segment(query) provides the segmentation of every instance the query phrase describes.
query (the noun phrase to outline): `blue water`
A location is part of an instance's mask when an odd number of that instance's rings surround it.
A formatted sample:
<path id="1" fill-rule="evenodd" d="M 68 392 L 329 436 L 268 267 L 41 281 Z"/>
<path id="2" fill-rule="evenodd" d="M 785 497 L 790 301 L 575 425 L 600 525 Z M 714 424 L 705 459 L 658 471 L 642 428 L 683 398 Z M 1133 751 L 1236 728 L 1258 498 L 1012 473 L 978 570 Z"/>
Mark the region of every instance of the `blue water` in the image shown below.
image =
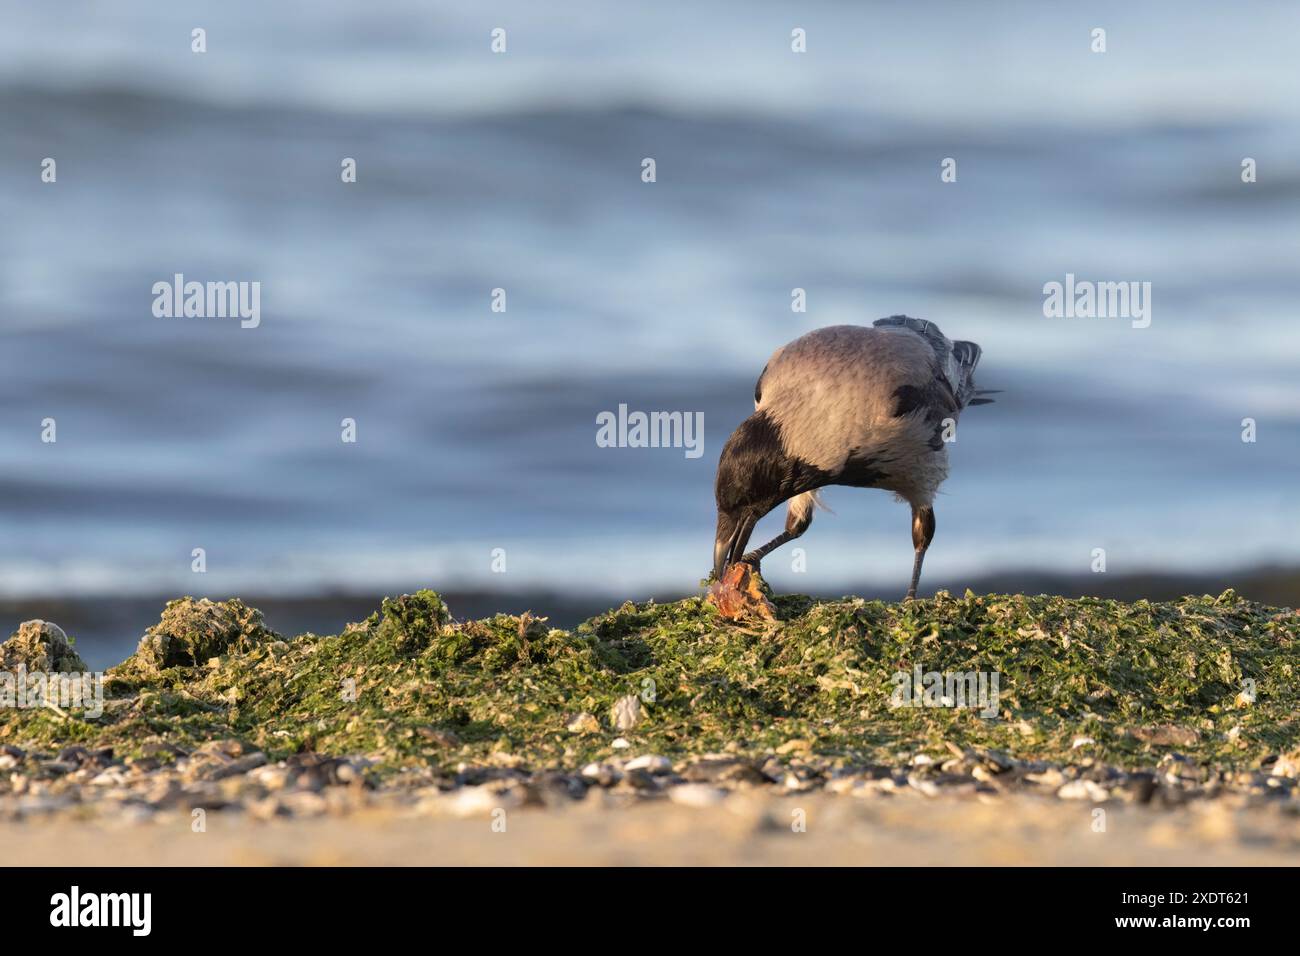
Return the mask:
<path id="1" fill-rule="evenodd" d="M 1109 571 L 1213 569 L 1300 558 L 1295 478 L 1300 460 L 1300 78 L 1293 63 L 1300 8 L 1275 3 L 1092 5 L 1085 11 L 1039 4 L 658 4 L 229 3 L 196 9 L 141 3 L 6 3 L 0 56 L 0 596 L 393 590 L 419 585 L 643 594 L 692 588 L 711 561 L 713 469 L 726 434 L 750 412 L 753 382 L 773 348 L 814 327 L 908 312 L 985 347 L 978 383 L 1006 393 L 963 418 L 927 567 L 948 577 L 1027 567 L 1084 572 L 1104 547 Z M 809 590 L 905 579 L 912 558 L 907 511 L 883 493 L 832 488 L 803 546 L 808 573 L 792 573 L 787 548 L 764 566 L 776 586 Z M 180 272 L 190 279 L 260 281 L 262 323 L 153 317 L 151 286 Z M 1152 321 L 1044 318 L 1042 285 L 1065 277 L 1152 282 Z M 705 413 L 705 452 L 596 447 L 596 415 L 629 408 Z M 489 52 L 489 30 L 507 28 L 508 53 Z M 358 183 L 340 183 L 341 158 L 357 158 Z M 958 159 L 958 182 L 940 183 L 939 161 Z M 1108 29 L 1108 52 L 1088 51 L 1094 26 Z M 190 53 L 192 27 L 207 29 L 208 53 Z M 808 53 L 789 52 L 794 26 L 808 30 Z M 58 183 L 39 181 L 45 156 L 58 160 Z M 1245 156 L 1257 159 L 1259 182 L 1239 181 Z M 790 311 L 792 288 L 807 289 L 808 312 Z M 57 443 L 40 442 L 42 419 L 57 419 Z M 357 420 L 358 442 L 340 441 L 341 419 Z M 1240 441 L 1244 417 L 1257 419 L 1258 442 Z M 207 574 L 191 572 L 192 549 L 206 549 Z M 645 156 L 656 158 L 658 182 L 640 181 Z M 507 312 L 490 310 L 495 287 L 507 289 Z"/>

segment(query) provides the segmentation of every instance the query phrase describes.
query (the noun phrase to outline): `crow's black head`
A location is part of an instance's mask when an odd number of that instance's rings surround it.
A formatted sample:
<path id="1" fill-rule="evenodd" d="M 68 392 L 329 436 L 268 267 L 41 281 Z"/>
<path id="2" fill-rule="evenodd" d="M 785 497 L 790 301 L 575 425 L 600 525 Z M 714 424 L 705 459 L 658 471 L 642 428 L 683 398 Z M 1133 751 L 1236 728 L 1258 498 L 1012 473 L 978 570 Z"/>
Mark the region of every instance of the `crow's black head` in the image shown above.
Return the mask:
<path id="1" fill-rule="evenodd" d="M 825 474 L 786 453 L 777 426 L 764 411 L 754 413 L 735 430 L 724 446 L 720 457 L 715 485 L 718 518 L 714 550 L 714 575 L 720 578 L 725 568 L 743 555 L 754 526 L 762 517 L 789 498 L 825 484 Z"/>

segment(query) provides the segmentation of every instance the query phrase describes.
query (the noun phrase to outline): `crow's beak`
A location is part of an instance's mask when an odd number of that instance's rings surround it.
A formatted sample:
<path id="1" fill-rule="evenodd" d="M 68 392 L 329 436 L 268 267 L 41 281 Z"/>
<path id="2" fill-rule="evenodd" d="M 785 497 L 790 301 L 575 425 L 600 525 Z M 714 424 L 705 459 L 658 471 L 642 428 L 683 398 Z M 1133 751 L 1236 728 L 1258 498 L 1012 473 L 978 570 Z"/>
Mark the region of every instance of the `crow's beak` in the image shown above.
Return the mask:
<path id="1" fill-rule="evenodd" d="M 724 572 L 733 559 L 733 550 L 742 528 L 743 523 L 724 513 L 719 513 L 713 558 L 713 575 L 715 580 L 721 581 Z"/>
<path id="2" fill-rule="evenodd" d="M 719 513 L 714 552 L 714 578 L 720 582 L 723 574 L 730 565 L 740 560 L 756 519 L 747 512 L 742 512 L 739 518 L 723 513 Z"/>
<path id="3" fill-rule="evenodd" d="M 721 581 L 728 562 L 730 546 L 730 541 L 719 539 L 715 542 L 714 557 L 713 576 L 715 580 Z"/>

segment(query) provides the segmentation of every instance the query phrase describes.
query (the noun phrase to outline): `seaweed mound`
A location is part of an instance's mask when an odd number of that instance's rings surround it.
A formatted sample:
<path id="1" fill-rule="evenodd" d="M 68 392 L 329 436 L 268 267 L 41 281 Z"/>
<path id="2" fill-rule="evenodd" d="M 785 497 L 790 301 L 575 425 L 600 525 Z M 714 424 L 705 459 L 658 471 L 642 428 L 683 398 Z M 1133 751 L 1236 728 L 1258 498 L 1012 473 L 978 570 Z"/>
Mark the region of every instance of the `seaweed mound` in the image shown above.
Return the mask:
<path id="1" fill-rule="evenodd" d="M 374 650 L 385 649 L 397 657 L 413 655 L 427 648 L 439 638 L 450 621 L 450 614 L 444 602 L 435 592 L 425 589 L 413 595 L 403 595 L 397 598 L 384 598 L 380 609 L 359 625 L 353 625 L 351 629 L 361 631 Z"/>
<path id="2" fill-rule="evenodd" d="M 20 665 L 29 672 L 61 673 L 86 672 L 87 666 L 72 648 L 69 640 L 63 630 L 55 624 L 40 620 L 30 620 L 21 624 L 17 631 L 0 646 L 0 669 L 9 672 L 16 671 Z"/>
<path id="3" fill-rule="evenodd" d="M 246 651 L 277 636 L 264 626 L 261 612 L 236 599 L 220 602 L 186 597 L 168 602 L 158 623 L 148 629 L 139 644 L 134 659 L 139 668 L 146 672 L 175 667 L 191 667 L 203 665 L 212 658 L 232 652 Z"/>
<path id="4" fill-rule="evenodd" d="M 738 757 L 801 754 L 836 763 L 891 765 L 972 748 L 1032 761 L 1100 761 L 1123 767 L 1152 767 L 1167 759 L 1249 770 L 1281 765 L 1300 747 L 1300 614 L 1240 599 L 1234 592 L 1161 603 L 1014 595 L 939 595 L 910 603 L 776 596 L 773 619 L 728 620 L 700 597 L 667 604 L 625 604 L 568 631 L 527 613 L 456 622 L 437 593 L 427 590 L 385 600 L 377 612 L 334 635 L 280 638 L 263 625 L 260 613 L 238 601 L 172 601 L 132 658 L 113 670 L 103 719 L 78 726 L 79 741 L 131 753 L 155 753 L 163 746 L 191 750 L 213 740 L 239 739 L 277 759 L 302 751 L 368 755 L 380 770 L 512 762 L 540 769 L 578 767 L 628 748 L 673 757 L 725 753 Z M 0 712 L 0 739 L 65 744 L 70 725 L 27 712 Z"/>

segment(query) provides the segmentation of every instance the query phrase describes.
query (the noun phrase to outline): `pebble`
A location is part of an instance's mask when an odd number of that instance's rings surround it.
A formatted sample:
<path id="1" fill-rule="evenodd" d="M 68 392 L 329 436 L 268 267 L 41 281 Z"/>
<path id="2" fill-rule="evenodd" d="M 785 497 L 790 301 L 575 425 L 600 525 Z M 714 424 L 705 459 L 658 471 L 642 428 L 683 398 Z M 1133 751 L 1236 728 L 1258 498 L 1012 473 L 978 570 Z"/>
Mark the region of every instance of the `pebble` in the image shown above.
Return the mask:
<path id="1" fill-rule="evenodd" d="M 629 787 L 637 790 L 648 791 L 658 791 L 661 787 L 659 780 L 651 773 L 642 769 L 626 769 L 619 787 L 625 789 Z"/>
<path id="2" fill-rule="evenodd" d="M 609 787 L 618 783 L 623 777 L 621 770 L 609 764 L 592 762 L 582 769 L 580 776 L 602 787 Z"/>
<path id="3" fill-rule="evenodd" d="M 1273 763 L 1270 773 L 1274 776 L 1292 779 L 1300 777 L 1300 750 L 1280 755 L 1277 760 Z"/>
<path id="4" fill-rule="evenodd" d="M 1174 753 L 1167 753 L 1157 765 L 1157 770 L 1167 782 L 1174 784 L 1182 782 L 1190 782 L 1195 783 L 1203 781 L 1206 776 L 1206 770 L 1182 754 Z"/>
<path id="5" fill-rule="evenodd" d="M 601 728 L 599 722 L 595 716 L 589 713 L 583 712 L 570 719 L 566 725 L 566 729 L 572 733 L 598 733 Z"/>
<path id="6" fill-rule="evenodd" d="M 781 782 L 782 787 L 786 792 L 793 793 L 806 792 L 815 789 L 819 781 L 814 778 L 806 777 L 794 772 L 787 772 Z"/>
<path id="7" fill-rule="evenodd" d="M 925 778 L 916 773 L 908 774 L 907 781 L 909 787 L 929 797 L 933 797 L 938 795 L 940 791 L 938 785 L 933 781 Z"/>
<path id="8" fill-rule="evenodd" d="M 827 792 L 835 794 L 849 794 L 863 787 L 864 781 L 859 776 L 848 774 L 834 776 L 828 780 L 824 788 Z"/>
<path id="9" fill-rule="evenodd" d="M 1015 761 L 1002 751 L 996 750 L 987 750 L 982 753 L 982 757 L 986 764 L 996 772 L 1002 772 L 1011 769 L 1016 765 Z"/>
<path id="10" fill-rule="evenodd" d="M 282 764 L 259 767 L 250 772 L 249 778 L 270 791 L 276 791 L 284 789 L 288 784 L 290 777 L 290 771 Z"/>
<path id="11" fill-rule="evenodd" d="M 589 783 L 585 778 L 561 772 L 545 771 L 536 775 L 524 785 L 527 793 L 527 803 L 532 804 L 550 806 L 578 800 L 585 796 Z"/>
<path id="12" fill-rule="evenodd" d="M 687 806 L 698 808 L 705 808 L 715 806 L 723 801 L 726 797 L 728 792 L 721 788 L 702 783 L 687 783 L 673 787 L 668 790 L 668 797 L 672 802 Z"/>
<path id="13" fill-rule="evenodd" d="M 624 769 L 628 771 L 639 770 L 647 771 L 653 774 L 665 774 L 673 772 L 672 762 L 666 757 L 659 755 L 643 755 L 634 758 L 626 763 Z"/>
<path id="14" fill-rule="evenodd" d="M 588 763 L 577 773 L 560 769 L 533 770 L 520 761 L 494 765 L 458 764 L 454 773 L 436 764 L 413 768 L 375 790 L 367 776 L 369 759 L 300 752 L 276 763 L 237 740 L 212 741 L 191 753 L 160 740 L 153 748 L 164 757 L 118 759 L 111 750 L 72 745 L 51 753 L 29 753 L 6 744 L 0 751 L 0 821 L 62 814 L 97 818 L 123 825 L 173 822 L 194 808 L 248 815 L 250 819 L 296 818 L 349 813 L 377 802 L 413 813 L 485 818 L 498 809 L 549 807 L 577 804 L 599 807 L 659 798 L 700 809 L 760 788 L 774 794 L 820 791 L 863 799 L 886 800 L 903 796 L 996 802 L 1002 793 L 1029 792 L 1072 801 L 1122 801 L 1159 808 L 1173 808 L 1192 802 L 1232 810 L 1245 804 L 1294 809 L 1300 800 L 1299 752 L 1281 754 L 1253 770 L 1215 772 L 1180 754 L 1167 753 L 1153 769 L 1127 772 L 1086 757 L 1065 765 L 1015 760 L 1002 753 L 950 745 L 942 763 L 925 754 L 899 756 L 902 766 L 850 765 L 808 754 L 806 741 L 794 741 L 784 754 L 757 759 L 732 752 L 709 754 L 682 763 L 679 776 L 669 755 L 649 753 Z M 633 746 L 621 736 L 611 743 L 616 752 Z"/>
<path id="15" fill-rule="evenodd" d="M 512 788 L 501 790 L 489 784 L 475 787 L 464 787 L 443 798 L 437 806 L 458 817 L 487 816 L 499 809 L 508 809 L 519 806 L 523 801 L 522 795 Z"/>
<path id="16" fill-rule="evenodd" d="M 622 731 L 631 730 L 641 722 L 643 715 L 642 701 L 638 695 L 628 695 L 617 700 L 612 709 L 611 722 L 615 729 Z"/>
<path id="17" fill-rule="evenodd" d="M 1049 768 L 1041 772 L 1025 774 L 1025 779 L 1033 783 L 1058 789 L 1067 781 L 1065 776 L 1058 768 Z"/>
<path id="18" fill-rule="evenodd" d="M 1110 799 L 1110 794 L 1107 790 L 1091 780 L 1079 779 L 1067 783 L 1060 787 L 1056 792 L 1057 797 L 1063 799 L 1086 799 L 1095 802 L 1102 802 Z"/>
<path id="19" fill-rule="evenodd" d="M 265 764 L 267 759 L 263 753 L 256 752 L 223 764 L 205 764 L 200 771 L 200 777 L 205 780 L 216 781 L 229 777 L 244 774 Z"/>

